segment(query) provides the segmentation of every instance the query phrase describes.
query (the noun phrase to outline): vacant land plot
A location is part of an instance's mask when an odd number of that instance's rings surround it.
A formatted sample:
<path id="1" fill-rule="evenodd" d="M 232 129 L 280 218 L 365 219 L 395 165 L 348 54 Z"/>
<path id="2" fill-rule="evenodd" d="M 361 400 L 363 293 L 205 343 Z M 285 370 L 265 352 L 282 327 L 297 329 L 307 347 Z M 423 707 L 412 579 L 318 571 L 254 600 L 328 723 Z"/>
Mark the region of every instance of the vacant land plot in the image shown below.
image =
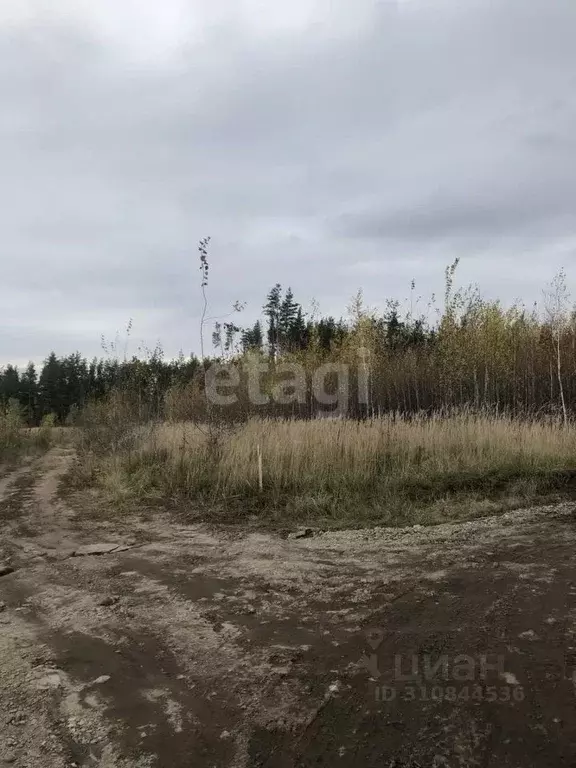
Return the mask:
<path id="1" fill-rule="evenodd" d="M 334 528 L 438 523 L 472 519 L 552 499 L 552 494 L 574 497 L 576 442 L 576 424 L 564 425 L 556 419 L 516 419 L 496 413 L 463 412 L 409 417 L 392 414 L 365 421 L 329 419 L 300 420 L 252 419 L 238 424 L 150 422 L 137 426 L 130 418 L 129 401 L 117 392 L 110 400 L 86 410 L 86 427 L 77 433 L 80 459 L 75 471 L 78 486 L 95 485 L 116 505 L 135 505 L 136 510 L 149 503 L 188 507 L 188 519 L 244 522 L 253 514 L 260 523 L 276 528 L 299 523 Z"/>
<path id="2" fill-rule="evenodd" d="M 438 526 L 330 532 L 304 531 L 301 538 L 204 525 L 181 525 L 162 515 L 99 517 L 93 500 L 70 506 L 57 498 L 58 483 L 73 457 L 71 449 L 58 448 L 0 480 L 0 761 L 23 768 L 233 766 L 241 767 L 352 766 L 382 767 L 482 766 L 519 768 L 576 764 L 576 531 L 571 504 L 510 512 L 497 518 Z"/>

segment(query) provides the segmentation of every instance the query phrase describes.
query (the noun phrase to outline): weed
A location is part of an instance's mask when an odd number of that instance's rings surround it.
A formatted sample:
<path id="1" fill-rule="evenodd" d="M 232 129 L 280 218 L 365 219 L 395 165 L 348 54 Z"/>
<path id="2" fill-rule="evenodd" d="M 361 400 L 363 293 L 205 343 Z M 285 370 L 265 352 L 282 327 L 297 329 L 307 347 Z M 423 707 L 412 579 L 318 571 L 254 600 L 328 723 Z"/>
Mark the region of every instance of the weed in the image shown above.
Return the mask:
<path id="1" fill-rule="evenodd" d="M 406 419 L 399 415 L 358 422 L 349 420 L 279 420 L 253 419 L 229 429 L 215 441 L 206 433 L 187 423 L 159 423 L 132 429 L 130 437 L 102 453 L 92 476 L 107 493 L 124 500 L 166 499 L 173 503 L 203 502 L 219 510 L 218 515 L 234 519 L 251 513 L 267 520 L 311 520 L 329 525 L 369 523 L 388 524 L 427 522 L 484 514 L 498 508 L 513 506 L 537 495 L 562 487 L 565 469 L 573 466 L 576 458 L 576 427 L 549 420 L 516 420 L 502 415 L 463 412 Z"/>

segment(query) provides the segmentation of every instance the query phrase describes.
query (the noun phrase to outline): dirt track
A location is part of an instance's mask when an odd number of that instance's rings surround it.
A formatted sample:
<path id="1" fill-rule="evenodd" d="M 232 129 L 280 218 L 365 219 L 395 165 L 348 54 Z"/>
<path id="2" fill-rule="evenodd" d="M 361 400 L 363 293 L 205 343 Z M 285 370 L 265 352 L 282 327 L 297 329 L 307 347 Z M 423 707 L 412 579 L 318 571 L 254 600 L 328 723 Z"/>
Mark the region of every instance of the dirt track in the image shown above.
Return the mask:
<path id="1" fill-rule="evenodd" d="M 435 528 L 328 533 L 300 539 L 176 524 L 167 519 L 102 521 L 57 501 L 58 482 L 72 457 L 66 449 L 55 449 L 41 460 L 0 481 L 0 572 L 15 570 L 0 577 L 0 763 L 37 768 L 99 766 L 103 768 L 237 766 L 359 766 L 389 768 L 576 766 L 576 528 L 571 505 L 510 513 L 497 519 Z M 405 680 L 413 666 L 421 678 Z"/>

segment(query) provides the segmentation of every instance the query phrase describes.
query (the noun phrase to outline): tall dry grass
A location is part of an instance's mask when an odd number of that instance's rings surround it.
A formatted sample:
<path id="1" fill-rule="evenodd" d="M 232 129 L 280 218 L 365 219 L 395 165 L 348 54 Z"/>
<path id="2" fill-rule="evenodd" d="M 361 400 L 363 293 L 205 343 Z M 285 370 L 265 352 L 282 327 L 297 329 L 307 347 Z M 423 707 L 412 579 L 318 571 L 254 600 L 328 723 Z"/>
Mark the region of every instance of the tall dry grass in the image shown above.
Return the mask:
<path id="1" fill-rule="evenodd" d="M 505 505 L 513 505 L 557 487 L 576 464 L 576 426 L 564 427 L 556 420 L 519 420 L 500 415 L 463 413 L 410 418 L 391 415 L 378 419 L 360 422 L 347 420 L 282 421 L 253 419 L 229 430 L 217 440 L 207 440 L 206 431 L 192 424 L 151 424 L 138 428 L 128 450 L 111 451 L 93 461 L 92 476 L 116 498 L 190 500 L 208 502 L 212 508 L 235 515 L 252 514 L 339 523 L 432 521 L 449 517 L 482 514 Z M 262 490 L 259 475 L 259 453 L 262 458 Z"/>

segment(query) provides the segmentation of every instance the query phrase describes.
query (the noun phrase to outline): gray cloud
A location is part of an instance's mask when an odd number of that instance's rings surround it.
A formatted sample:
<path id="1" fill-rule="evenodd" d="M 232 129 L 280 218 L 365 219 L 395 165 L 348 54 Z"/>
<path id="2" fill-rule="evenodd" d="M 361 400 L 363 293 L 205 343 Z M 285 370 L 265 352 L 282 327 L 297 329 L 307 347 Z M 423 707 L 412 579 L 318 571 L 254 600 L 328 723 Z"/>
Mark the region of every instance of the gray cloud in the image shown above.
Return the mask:
<path id="1" fill-rule="evenodd" d="M 414 204 L 414 207 L 397 211 L 370 211 L 358 214 L 342 215 L 335 221 L 335 231 L 343 236 L 417 242 L 462 238 L 471 238 L 489 240 L 522 236 L 529 240 L 549 238 L 576 231 L 576 212 L 570 202 L 576 192 L 576 180 L 570 183 L 540 187 L 537 182 L 532 186 L 523 187 L 519 182 L 515 191 L 496 187 L 482 191 L 464 189 L 460 195 L 440 189 L 437 194 Z"/>
<path id="2" fill-rule="evenodd" d="M 269 34 L 238 26 L 234 4 L 223 5 L 217 24 L 200 26 L 193 20 L 210 6 L 189 2 L 188 39 L 169 56 L 149 55 L 139 30 L 121 32 L 138 48 L 138 59 L 122 56 L 122 39 L 108 38 L 90 15 L 32 17 L 18 26 L 0 24 L 0 138 L 2 254 L 0 362 L 37 356 L 39 347 L 98 353 L 100 333 L 110 336 L 133 315 L 136 333 L 152 344 L 160 336 L 169 353 L 196 348 L 200 303 L 195 242 L 207 233 L 213 235 L 211 296 L 213 314 L 224 313 L 234 299 L 248 300 L 247 320 L 256 316 L 266 290 L 277 281 L 292 285 L 304 304 L 315 295 L 325 311 L 341 312 L 353 290 L 364 283 L 368 300 L 376 304 L 392 293 L 402 298 L 411 275 L 419 275 L 422 290 L 438 291 L 444 265 L 456 254 L 462 256 L 462 279 L 477 279 L 490 292 L 506 291 L 505 300 L 527 290 L 527 300 L 539 292 L 546 268 L 573 260 L 576 183 L 574 141 L 576 123 L 574 26 L 576 7 L 567 0 L 508 0 L 504 5 L 478 0 L 471 3 L 407 1 L 401 4 L 339 3 L 315 24 L 283 29 L 281 18 Z M 524 266 L 523 283 L 515 283 L 518 262 Z M 112 4 L 106 31 L 115 28 Z"/>

